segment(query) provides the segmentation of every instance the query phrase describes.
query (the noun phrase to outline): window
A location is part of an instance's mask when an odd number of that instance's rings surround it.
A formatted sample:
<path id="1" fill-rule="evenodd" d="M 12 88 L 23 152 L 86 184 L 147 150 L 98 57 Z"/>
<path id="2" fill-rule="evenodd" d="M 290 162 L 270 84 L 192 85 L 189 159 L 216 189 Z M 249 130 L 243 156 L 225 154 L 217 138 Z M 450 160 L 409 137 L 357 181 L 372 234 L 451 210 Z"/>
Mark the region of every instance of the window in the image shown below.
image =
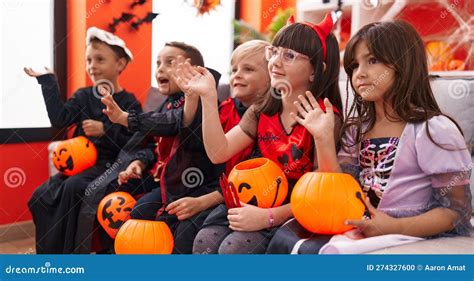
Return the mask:
<path id="1" fill-rule="evenodd" d="M 197 15 L 197 9 L 191 5 L 194 1 L 158 0 L 153 0 L 153 10 L 160 15 L 153 21 L 152 50 L 152 58 L 154 62 L 158 54 L 166 42 L 171 41 L 181 41 L 194 46 L 198 48 L 203 56 L 206 66 L 218 70 L 222 75 L 221 81 L 225 82 L 229 80 L 230 59 L 233 48 L 233 30 L 232 21 L 234 18 L 235 0 L 222 0 L 221 4 L 207 14 L 201 15 Z M 152 63 L 152 85 L 156 87 L 156 82 L 154 76 L 156 68 L 156 64 Z"/>
<path id="2" fill-rule="evenodd" d="M 31 78 L 24 73 L 23 67 L 30 66 L 39 71 L 43 70 L 45 66 L 55 69 L 60 74 L 58 78 L 61 85 L 64 79 L 61 72 L 65 73 L 66 57 L 66 43 L 64 39 L 66 32 L 66 4 L 59 0 L 1 0 L 0 5 L 0 62 L 0 121 L 0 139 L 1 143 L 47 140 L 51 139 L 52 131 L 40 87 L 35 78 Z"/>

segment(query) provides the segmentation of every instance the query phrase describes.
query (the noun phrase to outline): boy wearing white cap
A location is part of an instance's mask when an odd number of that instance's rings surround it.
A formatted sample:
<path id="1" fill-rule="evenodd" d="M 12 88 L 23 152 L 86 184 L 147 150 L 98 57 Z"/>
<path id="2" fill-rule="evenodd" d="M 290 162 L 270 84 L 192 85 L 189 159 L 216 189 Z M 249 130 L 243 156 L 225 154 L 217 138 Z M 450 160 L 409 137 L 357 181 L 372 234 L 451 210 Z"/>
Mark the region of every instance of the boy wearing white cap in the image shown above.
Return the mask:
<path id="1" fill-rule="evenodd" d="M 41 74 L 29 68 L 25 68 L 25 72 L 32 77 L 36 77 L 41 86 L 51 124 L 55 128 L 66 129 L 72 125 L 76 125 L 73 136 L 85 136 L 97 147 L 98 155 L 96 165 L 76 175 L 68 177 L 62 174 L 58 174 L 50 178 L 35 191 L 28 203 L 36 228 L 36 252 L 48 254 L 73 252 L 77 218 L 86 186 L 98 176 L 105 172 L 107 168 L 116 158 L 122 146 L 126 144 L 132 134 L 125 128 L 112 123 L 101 113 L 105 107 L 100 100 L 103 87 L 108 88 L 108 92 L 113 92 L 113 98 L 120 107 L 130 110 L 141 111 L 141 107 L 135 96 L 122 88 L 119 82 L 119 76 L 134 57 L 121 38 L 98 28 L 92 27 L 87 31 L 86 42 L 86 70 L 95 86 L 78 89 L 69 100 L 65 102 L 61 101 L 56 78 L 50 69 L 46 69 L 47 73 Z"/>

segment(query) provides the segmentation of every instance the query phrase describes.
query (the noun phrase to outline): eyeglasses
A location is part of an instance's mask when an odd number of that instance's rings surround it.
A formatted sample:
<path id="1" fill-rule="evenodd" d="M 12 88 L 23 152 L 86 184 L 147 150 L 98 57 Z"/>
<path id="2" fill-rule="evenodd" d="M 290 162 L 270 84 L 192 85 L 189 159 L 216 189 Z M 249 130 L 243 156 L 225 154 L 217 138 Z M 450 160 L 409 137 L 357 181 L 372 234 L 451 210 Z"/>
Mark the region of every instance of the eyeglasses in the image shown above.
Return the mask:
<path id="1" fill-rule="evenodd" d="M 287 65 L 291 65 L 298 57 L 309 60 L 309 57 L 290 49 L 283 48 L 279 48 L 274 46 L 267 46 L 265 49 L 265 56 L 267 61 L 269 61 L 277 56 L 279 56 L 283 63 Z"/>

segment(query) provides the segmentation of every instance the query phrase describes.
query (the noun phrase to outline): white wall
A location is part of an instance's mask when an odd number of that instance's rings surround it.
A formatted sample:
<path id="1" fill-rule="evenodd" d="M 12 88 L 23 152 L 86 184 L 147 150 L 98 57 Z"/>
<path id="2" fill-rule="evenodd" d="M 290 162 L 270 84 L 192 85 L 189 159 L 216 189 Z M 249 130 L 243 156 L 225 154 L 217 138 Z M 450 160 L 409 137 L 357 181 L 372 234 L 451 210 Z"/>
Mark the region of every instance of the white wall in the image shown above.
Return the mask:
<path id="1" fill-rule="evenodd" d="M 27 76 L 23 71 L 23 66 L 30 66 L 37 70 L 43 70 L 45 65 L 52 68 L 53 62 L 53 0 L 0 0 L 0 7 L 0 128 L 18 128 L 51 127 L 39 84 L 34 79 Z"/>
<path id="2" fill-rule="evenodd" d="M 230 58 L 233 48 L 233 30 L 232 21 L 234 17 L 235 4 L 235 0 L 222 0 L 220 6 L 218 6 L 208 14 L 197 16 L 197 9 L 191 6 L 192 0 L 185 1 L 169 0 L 153 0 L 153 12 L 161 14 L 153 21 L 152 48 L 152 85 L 156 87 L 156 82 L 154 77 L 156 66 L 156 57 L 166 42 L 171 41 L 181 41 L 193 45 L 199 49 L 204 57 L 205 65 L 219 71 L 223 76 L 221 81 L 228 81 L 230 66 Z"/>

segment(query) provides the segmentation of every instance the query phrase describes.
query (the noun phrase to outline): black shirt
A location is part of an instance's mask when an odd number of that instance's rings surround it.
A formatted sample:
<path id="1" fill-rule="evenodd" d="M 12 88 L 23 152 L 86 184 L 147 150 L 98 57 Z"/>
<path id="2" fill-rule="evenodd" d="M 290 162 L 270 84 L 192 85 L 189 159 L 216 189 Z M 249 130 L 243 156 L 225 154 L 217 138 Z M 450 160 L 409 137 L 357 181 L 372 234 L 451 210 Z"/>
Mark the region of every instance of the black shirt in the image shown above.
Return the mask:
<path id="1" fill-rule="evenodd" d="M 85 136 L 95 144 L 98 152 L 98 160 L 114 160 L 120 150 L 127 142 L 132 134 L 127 128 L 117 124 L 111 123 L 107 116 L 102 111 L 106 107 L 101 101 L 99 95 L 94 94 L 93 87 L 80 88 L 75 92 L 71 98 L 64 102 L 60 99 L 58 86 L 56 78 L 53 74 L 46 74 L 37 77 L 38 82 L 42 87 L 42 91 L 50 121 L 53 127 L 61 129 L 66 128 L 72 125 L 77 125 L 72 136 Z M 141 105 L 136 99 L 134 95 L 124 90 L 113 95 L 114 100 L 122 109 L 126 111 L 130 110 L 141 111 Z M 82 127 L 82 121 L 90 119 L 103 122 L 105 134 L 100 137 L 87 137 Z"/>

